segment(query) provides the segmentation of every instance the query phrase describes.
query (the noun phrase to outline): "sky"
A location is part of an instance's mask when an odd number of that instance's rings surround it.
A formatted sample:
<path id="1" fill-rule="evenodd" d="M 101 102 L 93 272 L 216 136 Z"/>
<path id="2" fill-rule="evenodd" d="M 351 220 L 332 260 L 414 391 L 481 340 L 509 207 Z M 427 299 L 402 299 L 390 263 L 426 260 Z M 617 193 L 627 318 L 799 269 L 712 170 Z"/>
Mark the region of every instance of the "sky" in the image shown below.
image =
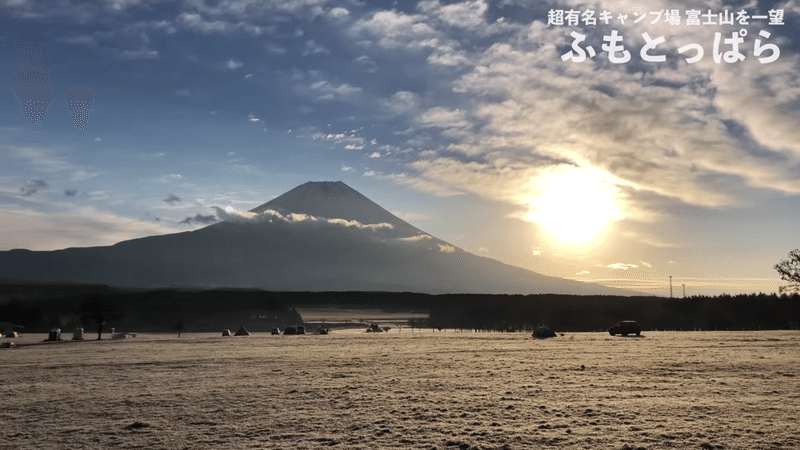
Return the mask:
<path id="1" fill-rule="evenodd" d="M 671 276 L 675 296 L 776 292 L 781 283 L 773 266 L 800 244 L 800 2 L 535 1 L 531 0 L 470 1 L 186 0 L 29 1 L 0 0 L 0 80 L 8 89 L 0 92 L 0 250 L 19 248 L 38 250 L 107 245 L 131 238 L 197 229 L 220 220 L 214 207 L 245 212 L 307 181 L 342 181 L 416 227 L 472 253 L 545 274 L 668 296 Z"/>

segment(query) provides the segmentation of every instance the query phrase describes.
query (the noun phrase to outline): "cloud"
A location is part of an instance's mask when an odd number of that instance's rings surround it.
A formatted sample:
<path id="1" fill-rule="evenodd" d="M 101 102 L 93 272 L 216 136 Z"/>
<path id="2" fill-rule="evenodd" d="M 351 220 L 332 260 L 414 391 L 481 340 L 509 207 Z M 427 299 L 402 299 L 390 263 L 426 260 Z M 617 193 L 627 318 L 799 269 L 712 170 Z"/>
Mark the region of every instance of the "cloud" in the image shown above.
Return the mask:
<path id="1" fill-rule="evenodd" d="M 547 26 L 539 19 L 525 25 L 488 23 L 486 2 L 470 1 L 448 4 L 421 1 L 415 12 L 379 11 L 352 22 L 347 34 L 369 57 L 382 51 L 412 60 L 424 51 L 429 62 L 460 64 L 462 69 L 454 75 L 429 65 L 421 69 L 434 81 L 418 92 L 403 91 L 391 93 L 378 103 L 383 111 L 406 121 L 408 147 L 429 149 L 442 156 L 427 157 L 412 153 L 394 181 L 427 192 L 468 192 L 485 198 L 528 208 L 527 200 L 551 167 L 559 165 L 589 169 L 603 174 L 608 184 L 618 190 L 619 209 L 629 221 L 660 222 L 668 215 L 656 208 L 653 197 L 706 208 L 723 208 L 747 203 L 756 187 L 791 194 L 800 194 L 800 57 L 785 51 L 774 64 L 760 64 L 752 55 L 740 64 L 714 64 L 709 54 L 703 63 L 688 65 L 676 50 L 680 42 L 713 42 L 714 27 L 670 27 L 653 25 L 650 35 L 665 34 L 668 43 L 662 47 L 671 63 L 611 65 L 605 55 L 580 63 L 562 61 L 561 54 L 571 41 L 568 27 Z M 625 25 L 619 30 L 634 49 L 641 46 L 641 26 Z M 653 239 L 639 239 L 661 249 L 675 246 Z M 567 0 L 563 8 L 585 9 L 585 3 Z M 465 28 L 474 36 L 486 36 L 490 39 L 464 39 Z M 653 1 L 648 10 L 658 11 L 666 5 Z"/>
<path id="2" fill-rule="evenodd" d="M 76 171 L 81 169 L 66 160 L 61 152 L 57 152 L 52 149 L 32 146 L 10 145 L 2 145 L 3 152 L 16 159 L 20 160 L 25 163 L 38 170 L 49 173 Z"/>
<path id="3" fill-rule="evenodd" d="M 608 268 L 616 270 L 621 270 L 626 271 L 630 269 L 633 269 L 638 268 L 638 265 L 633 264 L 617 263 L 613 263 L 606 266 Z"/>
<path id="4" fill-rule="evenodd" d="M 348 172 L 354 172 L 355 170 L 354 168 L 349 166 L 344 165 L 341 167 L 341 171 Z"/>
<path id="5" fill-rule="evenodd" d="M 655 238 L 642 236 L 637 233 L 629 231 L 621 233 L 625 237 L 639 242 L 656 248 L 674 248 L 678 247 L 676 244 L 665 242 Z"/>
<path id="6" fill-rule="evenodd" d="M 305 42 L 304 49 L 301 55 L 304 56 L 320 54 L 324 54 L 328 55 L 331 54 L 331 50 L 317 43 L 312 39 Z"/>
<path id="7" fill-rule="evenodd" d="M 454 246 L 446 244 L 437 244 L 439 248 L 439 251 L 445 253 L 451 253 L 455 252 L 456 248 Z"/>
<path id="8" fill-rule="evenodd" d="M 306 214 L 290 213 L 285 215 L 275 210 L 266 210 L 261 213 L 244 212 L 238 211 L 231 207 L 221 208 L 217 206 L 213 206 L 216 216 L 221 220 L 233 222 L 259 222 L 277 220 L 287 223 L 295 224 L 302 223 L 315 223 L 326 224 L 363 229 L 369 229 L 374 231 L 384 229 L 394 229 L 393 225 L 389 223 L 365 224 L 355 220 L 350 220 L 339 218 L 328 218 L 315 216 Z"/>
<path id="9" fill-rule="evenodd" d="M 346 9 L 341 7 L 333 7 L 328 13 L 328 15 L 332 18 L 337 19 L 341 19 L 349 16 L 350 12 Z"/>
<path id="10" fill-rule="evenodd" d="M 488 253 L 490 252 L 488 248 L 486 247 L 480 247 L 478 250 L 479 253 Z"/>
<path id="11" fill-rule="evenodd" d="M 325 80 L 321 80 L 312 83 L 308 86 L 309 90 L 315 92 L 317 100 L 342 100 L 349 99 L 359 94 L 362 90 L 362 88 L 353 86 L 347 83 L 335 84 Z"/>
<path id="12" fill-rule="evenodd" d="M 430 240 L 435 239 L 431 236 L 426 234 L 420 234 L 422 235 L 418 235 L 410 237 L 398 238 L 398 240 L 409 242 L 419 242 L 425 240 Z"/>
<path id="13" fill-rule="evenodd" d="M 265 49 L 270 53 L 274 55 L 281 55 L 286 54 L 288 50 L 284 47 L 282 47 L 273 43 L 268 43 L 266 44 L 265 45 Z"/>
<path id="14" fill-rule="evenodd" d="M 413 48 L 429 48 L 436 44 L 434 40 L 439 34 L 434 28 L 424 22 L 424 15 L 410 15 L 395 11 L 379 11 L 366 18 L 360 19 L 353 24 L 349 31 L 352 38 L 363 45 L 368 46 L 376 45 L 384 49 Z"/>
<path id="15" fill-rule="evenodd" d="M 401 173 L 385 174 L 381 172 L 372 170 L 366 170 L 362 175 L 366 177 L 390 180 L 405 185 L 410 186 L 419 191 L 442 197 L 449 197 L 463 194 L 463 191 L 457 191 L 448 187 L 443 183 L 432 180 L 425 179 L 417 177 L 410 177 L 405 173 Z"/>
<path id="16" fill-rule="evenodd" d="M 236 70 L 241 68 L 245 66 L 244 65 L 241 61 L 232 59 L 229 59 L 225 64 L 226 68 L 230 70 Z"/>
<path id="17" fill-rule="evenodd" d="M 382 101 L 382 105 L 384 110 L 392 115 L 412 115 L 419 111 L 421 107 L 422 100 L 419 94 L 409 91 L 398 91 Z"/>
<path id="18" fill-rule="evenodd" d="M 482 28 L 485 24 L 485 14 L 488 9 L 488 5 L 481 0 L 475 1 L 468 1 L 446 5 L 442 5 L 437 1 L 424 1 L 419 3 L 418 9 L 422 12 L 429 16 L 434 16 L 449 26 L 453 26 L 471 29 Z"/>
<path id="19" fill-rule="evenodd" d="M 576 273 L 574 274 L 577 276 L 589 275 L 590 273 L 590 271 L 584 270 Z"/>
<path id="20" fill-rule="evenodd" d="M 377 72 L 378 68 L 375 62 L 369 57 L 365 55 L 354 58 L 353 63 L 360 65 L 367 73 L 373 73 Z"/>
<path id="21" fill-rule="evenodd" d="M 75 189 L 66 189 L 64 192 L 65 196 L 69 197 L 73 197 L 77 195 L 78 191 Z"/>
<path id="22" fill-rule="evenodd" d="M 420 122 L 425 126 L 444 128 L 464 128 L 468 127 L 472 124 L 467 120 L 465 112 L 460 109 L 454 109 L 452 110 L 440 107 L 434 107 L 424 112 L 420 118 Z"/>
<path id="23" fill-rule="evenodd" d="M 221 20 L 207 20 L 202 14 L 185 12 L 179 15 L 174 22 L 178 26 L 181 28 L 197 32 L 201 34 L 217 34 L 224 33 L 231 29 L 235 28 L 235 24 Z"/>
<path id="24" fill-rule="evenodd" d="M 73 171 L 68 178 L 69 182 L 73 182 L 86 181 L 98 177 L 100 174 L 97 172 L 80 169 Z"/>
<path id="25" fill-rule="evenodd" d="M 165 202 L 171 205 L 182 202 L 181 198 L 180 198 L 173 194 L 170 194 L 167 198 L 163 199 L 163 202 Z"/>
<path id="26" fill-rule="evenodd" d="M 387 229 L 391 229 L 395 227 L 389 223 L 367 224 L 363 224 L 357 221 L 353 220 L 338 219 L 327 219 L 327 223 L 339 225 L 347 227 L 353 227 L 361 229 L 368 229 L 375 230 L 384 228 Z"/>
<path id="27" fill-rule="evenodd" d="M 20 188 L 20 193 L 21 191 L 23 197 L 31 196 L 36 193 L 40 190 L 48 187 L 47 183 L 42 180 L 37 179 L 33 179 L 26 182 L 24 186 Z"/>
<path id="28" fill-rule="evenodd" d="M 167 234 L 175 231 L 166 227 L 100 210 L 94 207 L 84 206 L 61 211 L 50 212 L 26 211 L 10 208 L 0 208 L 0 214 L 4 219 L 4 224 L 0 231 L 0 249 L 7 250 L 17 248 L 23 248 L 33 250 L 54 250 L 72 247 L 83 247 L 112 245 L 124 240 L 154 235 Z"/>
<path id="29" fill-rule="evenodd" d="M 650 263 L 643 261 L 639 261 L 639 262 L 643 267 L 648 268 L 652 268 L 652 265 Z"/>
<path id="30" fill-rule="evenodd" d="M 193 217 L 187 217 L 177 224 L 196 225 L 205 225 L 214 223 L 218 221 L 217 217 L 213 215 L 202 215 L 198 213 Z"/>
<path id="31" fill-rule="evenodd" d="M 348 150 L 362 150 L 365 146 L 365 138 L 358 136 L 353 132 L 348 132 L 346 133 L 317 133 L 313 135 L 313 139 L 318 140 L 330 141 L 335 143 L 344 145 L 344 148 Z"/>
<path id="32" fill-rule="evenodd" d="M 74 164 L 69 160 L 63 151 L 43 147 L 19 145 L 0 145 L 0 157 L 7 158 L 3 163 L 12 167 L 17 166 L 16 170 L 34 173 L 38 173 L 40 178 L 45 173 L 52 183 L 61 182 L 70 183 L 86 181 L 100 176 L 99 172 L 93 168 Z M 38 177 L 28 181 L 20 190 L 23 196 L 30 196 L 42 189 L 47 187 L 47 183 Z"/>
<path id="33" fill-rule="evenodd" d="M 541 256 L 542 254 L 542 249 L 539 247 L 531 247 L 532 255 L 535 256 Z"/>
<path id="34" fill-rule="evenodd" d="M 159 51 L 145 48 L 141 48 L 134 50 L 123 50 L 118 54 L 119 58 L 124 60 L 131 61 L 137 61 L 157 59 L 159 56 Z"/>

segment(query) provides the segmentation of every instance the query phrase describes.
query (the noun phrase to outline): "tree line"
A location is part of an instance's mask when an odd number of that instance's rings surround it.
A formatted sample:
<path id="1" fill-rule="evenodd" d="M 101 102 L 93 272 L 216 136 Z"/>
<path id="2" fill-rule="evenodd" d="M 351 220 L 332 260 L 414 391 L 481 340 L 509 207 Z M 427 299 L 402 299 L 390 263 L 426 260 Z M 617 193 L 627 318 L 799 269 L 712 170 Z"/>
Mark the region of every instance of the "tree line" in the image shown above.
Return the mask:
<path id="1" fill-rule="evenodd" d="M 517 295 L 453 294 L 435 295 L 405 292 L 275 292 L 241 289 L 193 290 L 189 289 L 129 290 L 101 286 L 0 283 L 0 324 L 23 326 L 26 332 L 45 332 L 53 327 L 66 328 L 80 326 L 102 333 L 104 326 L 135 331 L 173 332 L 212 331 L 244 325 L 251 331 L 268 331 L 272 328 L 303 324 L 296 307 L 329 307 L 382 309 L 386 311 L 408 311 L 429 313 L 428 320 L 414 322 L 415 327 L 450 328 L 484 330 L 520 330 L 545 325 L 558 331 L 603 331 L 621 319 L 637 320 L 647 330 L 800 329 L 800 294 L 751 294 L 689 297 L 685 298 L 559 295 L 555 294 Z"/>

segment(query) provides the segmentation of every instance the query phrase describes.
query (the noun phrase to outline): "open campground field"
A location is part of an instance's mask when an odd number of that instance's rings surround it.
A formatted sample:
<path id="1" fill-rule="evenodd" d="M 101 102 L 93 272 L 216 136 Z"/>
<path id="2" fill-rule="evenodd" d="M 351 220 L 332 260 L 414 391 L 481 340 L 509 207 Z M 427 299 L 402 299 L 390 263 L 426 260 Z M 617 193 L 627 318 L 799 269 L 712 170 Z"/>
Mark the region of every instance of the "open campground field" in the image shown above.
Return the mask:
<path id="1" fill-rule="evenodd" d="M 44 343 L 45 335 L 24 335 L 15 348 L 0 349 L 0 424 L 0 449 L 62 448 L 233 449 L 257 448 L 339 448 L 502 449 L 557 448 L 594 449 L 672 448 L 781 449 L 800 448 L 800 331 L 729 332 L 645 332 L 642 338 L 611 337 L 606 333 L 576 333 L 546 340 L 533 340 L 528 333 L 468 333 L 401 330 L 388 333 L 336 331 L 329 335 L 223 337 L 217 334 L 139 335 L 132 339 L 94 341 Z"/>

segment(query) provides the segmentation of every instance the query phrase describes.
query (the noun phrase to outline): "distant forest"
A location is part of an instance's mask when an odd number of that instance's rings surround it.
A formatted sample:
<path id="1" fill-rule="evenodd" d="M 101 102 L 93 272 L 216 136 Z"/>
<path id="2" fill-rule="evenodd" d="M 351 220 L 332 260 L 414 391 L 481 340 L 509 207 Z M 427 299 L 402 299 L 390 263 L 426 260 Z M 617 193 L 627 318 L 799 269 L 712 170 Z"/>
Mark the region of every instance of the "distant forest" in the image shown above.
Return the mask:
<path id="1" fill-rule="evenodd" d="M 427 312 L 430 318 L 413 323 L 416 327 L 486 330 L 528 330 L 541 324 L 563 332 L 605 330 L 619 320 L 627 319 L 639 321 L 644 330 L 721 330 L 800 329 L 800 295 L 750 294 L 743 295 L 695 296 L 684 298 L 558 295 L 554 294 L 520 295 L 449 294 L 441 295 L 387 292 L 274 292 L 240 289 L 197 290 L 185 289 L 133 290 L 97 285 L 73 285 L 0 283 L 0 328 L 24 327 L 23 332 L 45 332 L 54 327 L 69 330 L 76 326 L 84 326 L 87 332 L 95 331 L 100 320 L 107 329 L 114 327 L 127 331 L 153 332 L 188 331 L 217 331 L 245 326 L 252 332 L 268 331 L 272 328 L 304 324 L 295 307 L 356 308 Z"/>

